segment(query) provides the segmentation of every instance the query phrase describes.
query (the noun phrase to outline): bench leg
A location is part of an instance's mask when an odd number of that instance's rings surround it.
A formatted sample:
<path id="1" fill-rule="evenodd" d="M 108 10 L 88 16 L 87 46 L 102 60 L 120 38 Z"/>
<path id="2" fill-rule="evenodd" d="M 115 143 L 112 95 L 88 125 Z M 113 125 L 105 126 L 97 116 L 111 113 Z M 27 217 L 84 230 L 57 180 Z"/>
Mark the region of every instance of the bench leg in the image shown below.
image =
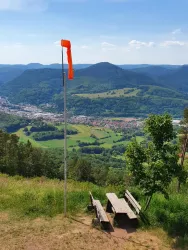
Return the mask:
<path id="1" fill-rule="evenodd" d="M 106 208 L 106 212 L 111 213 L 113 213 L 112 206 L 109 200 L 108 200 Z"/>

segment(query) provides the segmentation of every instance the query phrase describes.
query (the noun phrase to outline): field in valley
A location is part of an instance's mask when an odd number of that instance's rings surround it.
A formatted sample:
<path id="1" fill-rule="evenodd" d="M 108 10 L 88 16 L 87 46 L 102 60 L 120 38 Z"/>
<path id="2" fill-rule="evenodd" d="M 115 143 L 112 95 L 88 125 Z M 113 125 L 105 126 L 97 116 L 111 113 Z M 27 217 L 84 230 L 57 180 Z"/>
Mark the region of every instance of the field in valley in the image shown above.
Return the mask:
<path id="1" fill-rule="evenodd" d="M 68 129 L 78 130 L 78 133 L 73 135 L 68 135 L 68 140 L 67 142 L 69 151 L 70 150 L 79 148 L 79 142 L 89 143 L 93 143 L 97 140 L 100 144 L 101 143 L 100 147 L 106 148 L 110 148 L 114 145 L 122 144 L 127 145 L 128 141 L 126 141 L 116 142 L 122 138 L 122 133 L 117 133 L 110 129 L 100 127 L 96 127 L 79 124 L 68 124 Z M 33 135 L 27 136 L 26 136 L 23 130 L 25 128 L 21 128 L 15 133 L 20 137 L 20 141 L 25 142 L 29 140 L 32 144 L 32 145 L 36 147 L 49 148 L 60 148 L 64 147 L 64 140 L 62 139 L 58 139 L 43 141 L 35 141 L 32 136 Z M 58 129 L 62 129 L 63 125 L 59 126 L 57 126 Z M 142 137 L 138 137 L 138 140 L 142 140 Z M 93 146 L 89 146 L 89 147 L 93 147 L 96 145 L 91 145 Z"/>
<path id="2" fill-rule="evenodd" d="M 122 97 L 127 97 L 136 96 L 139 92 L 140 90 L 139 89 L 129 88 L 125 88 L 121 89 L 117 89 L 106 92 L 99 93 L 85 94 L 75 94 L 78 96 L 88 98 L 94 99 L 99 98 L 105 98 Z"/>

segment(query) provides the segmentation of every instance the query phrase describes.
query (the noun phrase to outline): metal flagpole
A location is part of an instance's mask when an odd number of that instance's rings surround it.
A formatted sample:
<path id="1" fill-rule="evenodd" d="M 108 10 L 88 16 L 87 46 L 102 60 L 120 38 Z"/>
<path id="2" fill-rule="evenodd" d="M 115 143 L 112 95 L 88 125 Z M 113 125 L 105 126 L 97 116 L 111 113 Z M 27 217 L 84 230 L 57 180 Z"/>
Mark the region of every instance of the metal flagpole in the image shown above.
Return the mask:
<path id="1" fill-rule="evenodd" d="M 67 209 L 67 109 L 66 104 L 67 104 L 66 87 L 66 75 L 64 70 L 63 55 L 63 46 L 62 49 L 62 76 L 63 80 L 64 94 L 64 214 L 66 217 Z"/>

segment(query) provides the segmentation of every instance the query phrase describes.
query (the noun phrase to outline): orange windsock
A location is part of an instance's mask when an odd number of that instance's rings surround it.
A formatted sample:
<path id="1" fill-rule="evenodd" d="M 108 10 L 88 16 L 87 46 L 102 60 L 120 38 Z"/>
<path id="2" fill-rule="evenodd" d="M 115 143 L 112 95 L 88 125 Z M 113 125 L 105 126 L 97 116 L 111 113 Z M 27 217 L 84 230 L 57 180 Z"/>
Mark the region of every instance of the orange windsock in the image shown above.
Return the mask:
<path id="1" fill-rule="evenodd" d="M 67 48 L 67 52 L 68 68 L 68 79 L 70 79 L 70 80 L 74 78 L 74 74 L 72 62 L 71 46 L 71 44 L 69 40 L 61 40 L 61 46 Z"/>

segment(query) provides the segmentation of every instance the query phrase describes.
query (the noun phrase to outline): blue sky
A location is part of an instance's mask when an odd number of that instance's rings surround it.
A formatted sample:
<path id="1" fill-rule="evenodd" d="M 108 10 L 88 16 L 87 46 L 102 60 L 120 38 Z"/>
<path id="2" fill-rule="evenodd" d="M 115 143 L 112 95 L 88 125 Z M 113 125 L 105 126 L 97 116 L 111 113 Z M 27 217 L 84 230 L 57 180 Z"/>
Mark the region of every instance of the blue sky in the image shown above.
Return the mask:
<path id="1" fill-rule="evenodd" d="M 107 61 L 117 64 L 138 64 L 142 63 L 161 64 L 188 64 L 188 0 L 5 0 L 0 0 L 0 63 L 20 64 L 23 63 L 38 62 L 46 64 L 61 62 L 61 48 L 58 43 L 62 39 L 66 39 L 71 40 L 73 60 L 74 63 L 96 63 L 102 61 Z"/>

